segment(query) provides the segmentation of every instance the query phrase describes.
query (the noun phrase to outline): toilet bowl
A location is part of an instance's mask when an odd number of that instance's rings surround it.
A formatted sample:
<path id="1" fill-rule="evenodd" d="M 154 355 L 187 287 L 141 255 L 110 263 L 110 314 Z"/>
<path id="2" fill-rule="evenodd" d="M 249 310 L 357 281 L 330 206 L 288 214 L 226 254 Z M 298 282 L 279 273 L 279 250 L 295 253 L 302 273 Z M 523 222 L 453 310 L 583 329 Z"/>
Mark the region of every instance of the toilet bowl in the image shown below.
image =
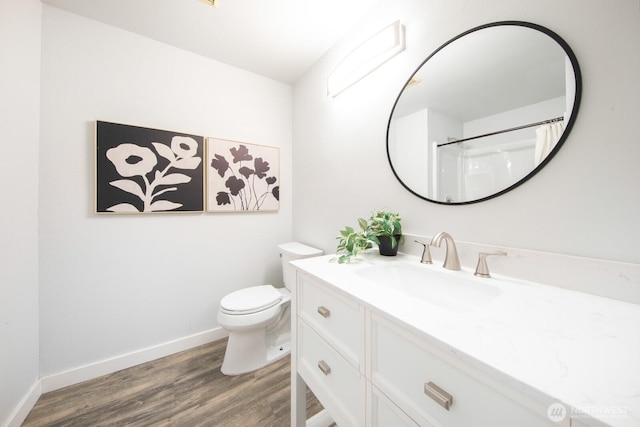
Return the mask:
<path id="1" fill-rule="evenodd" d="M 275 287 L 271 285 L 254 286 L 235 291 L 222 298 L 217 317 L 219 325 L 230 333 L 221 370 L 225 375 L 238 375 L 259 369 L 289 354 L 291 337 L 290 318 L 291 287 L 295 286 L 295 269 L 288 263 L 293 260 L 322 255 L 322 251 L 296 242 L 278 244 L 283 271 L 284 287 Z"/>

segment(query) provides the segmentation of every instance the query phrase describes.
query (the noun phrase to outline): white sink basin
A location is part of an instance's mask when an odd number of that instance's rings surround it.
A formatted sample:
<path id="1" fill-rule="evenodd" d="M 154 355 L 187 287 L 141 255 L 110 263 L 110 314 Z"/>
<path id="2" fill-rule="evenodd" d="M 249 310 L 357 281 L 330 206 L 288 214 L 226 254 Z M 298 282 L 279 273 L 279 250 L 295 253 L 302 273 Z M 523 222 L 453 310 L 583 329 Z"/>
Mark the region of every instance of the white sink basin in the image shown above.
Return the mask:
<path id="1" fill-rule="evenodd" d="M 491 279 L 479 279 L 472 276 L 468 278 L 463 276 L 471 274 L 466 272 L 448 272 L 435 270 L 442 267 L 417 265 L 400 262 L 369 266 L 356 271 L 357 274 L 367 279 L 390 287 L 445 309 L 458 312 L 469 312 L 489 303 L 499 296 L 502 292 L 499 288 L 483 282 Z"/>

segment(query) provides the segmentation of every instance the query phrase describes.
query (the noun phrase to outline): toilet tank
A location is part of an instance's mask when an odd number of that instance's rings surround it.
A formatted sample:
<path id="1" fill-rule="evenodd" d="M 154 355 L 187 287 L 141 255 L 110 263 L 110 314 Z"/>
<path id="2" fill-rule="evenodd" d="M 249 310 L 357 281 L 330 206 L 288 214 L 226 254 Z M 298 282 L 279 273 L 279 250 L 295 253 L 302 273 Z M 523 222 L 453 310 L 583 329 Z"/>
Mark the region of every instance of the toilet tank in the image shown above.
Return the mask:
<path id="1" fill-rule="evenodd" d="M 287 289 L 291 289 L 294 285 L 296 280 L 294 267 L 289 264 L 290 261 L 323 255 L 323 251 L 297 242 L 290 242 L 277 245 L 279 249 L 282 265 L 284 285 Z"/>

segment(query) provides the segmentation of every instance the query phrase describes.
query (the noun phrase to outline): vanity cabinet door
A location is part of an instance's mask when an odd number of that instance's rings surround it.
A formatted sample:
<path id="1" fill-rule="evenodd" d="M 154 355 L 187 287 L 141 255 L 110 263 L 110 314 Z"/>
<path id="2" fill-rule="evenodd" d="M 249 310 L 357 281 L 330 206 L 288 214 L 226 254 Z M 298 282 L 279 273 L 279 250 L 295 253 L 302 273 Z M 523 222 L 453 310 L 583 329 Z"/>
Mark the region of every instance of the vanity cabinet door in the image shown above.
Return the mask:
<path id="1" fill-rule="evenodd" d="M 371 414 L 370 419 L 370 427 L 420 427 L 417 423 L 408 416 L 375 387 L 368 383 L 368 400 L 371 406 L 368 412 Z"/>
<path id="2" fill-rule="evenodd" d="M 297 365 L 298 373 L 313 392 L 337 424 L 342 427 L 360 427 L 365 425 L 365 407 L 366 379 L 349 362 L 336 351 L 308 325 L 304 321 L 298 320 L 298 358 Z"/>
<path id="3" fill-rule="evenodd" d="M 298 316 L 306 322 L 358 370 L 364 374 L 364 309 L 359 304 L 332 290 L 322 283 L 301 273 L 298 277 L 297 292 Z"/>
<path id="4" fill-rule="evenodd" d="M 373 315 L 371 328 L 372 342 L 371 382 L 420 425 L 437 426 L 546 427 L 565 425 L 552 422 L 546 415 L 546 408 L 528 399 L 527 404 L 535 408 L 535 412 L 521 402 L 513 400 L 517 394 L 497 384 L 493 387 L 488 385 L 486 375 L 481 381 L 479 373 L 472 374 L 473 370 L 469 367 L 463 367 L 460 361 L 454 361 L 441 350 L 434 348 L 419 337 L 415 336 L 383 318 Z"/>

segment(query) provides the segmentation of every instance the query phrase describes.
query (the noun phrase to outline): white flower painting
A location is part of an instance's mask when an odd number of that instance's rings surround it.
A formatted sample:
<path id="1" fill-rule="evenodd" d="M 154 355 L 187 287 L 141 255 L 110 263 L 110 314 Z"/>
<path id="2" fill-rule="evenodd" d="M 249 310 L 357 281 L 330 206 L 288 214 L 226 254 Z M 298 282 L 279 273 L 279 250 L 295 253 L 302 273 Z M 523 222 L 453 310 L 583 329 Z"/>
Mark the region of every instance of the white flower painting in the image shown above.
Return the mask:
<path id="1" fill-rule="evenodd" d="M 98 121 L 96 125 L 96 213 L 200 212 L 204 210 L 203 154 L 204 137 L 189 135 L 172 132 Z"/>

